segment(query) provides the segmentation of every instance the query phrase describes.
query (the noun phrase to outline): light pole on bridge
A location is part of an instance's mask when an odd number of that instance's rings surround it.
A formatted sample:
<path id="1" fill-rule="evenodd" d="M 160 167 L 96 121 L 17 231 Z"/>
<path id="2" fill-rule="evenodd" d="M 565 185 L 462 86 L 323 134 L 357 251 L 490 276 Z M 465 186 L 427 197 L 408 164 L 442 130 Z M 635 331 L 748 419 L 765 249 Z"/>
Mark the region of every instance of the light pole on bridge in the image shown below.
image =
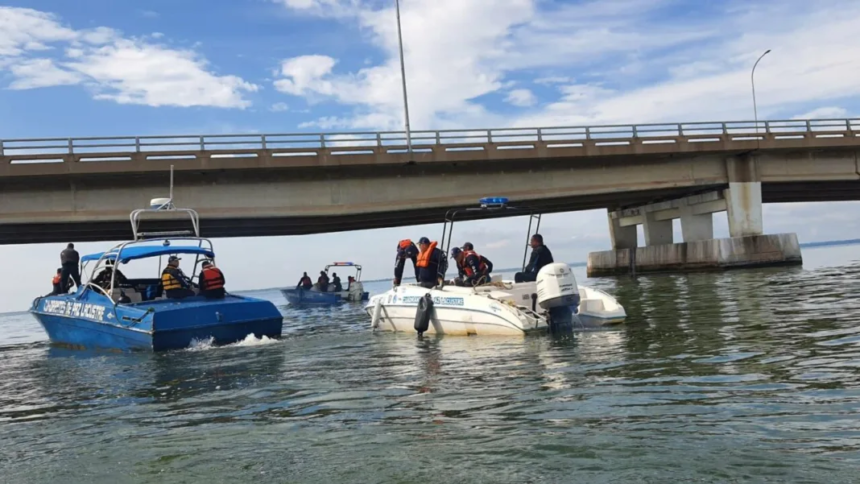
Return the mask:
<path id="1" fill-rule="evenodd" d="M 412 150 L 411 135 L 409 115 L 407 89 L 405 67 L 403 44 L 401 26 L 399 0 L 395 0 L 396 8 L 397 26 L 399 46 L 399 51 L 401 71 L 402 86 L 404 102 L 405 120 L 406 138 L 409 161 L 412 161 Z"/>
<path id="2" fill-rule="evenodd" d="M 751 77 L 752 93 L 754 109 L 754 115 L 755 127 L 756 135 L 758 135 L 759 130 L 757 112 L 756 96 L 754 78 L 755 70 L 760 61 L 772 50 L 768 49 L 759 57 L 752 68 Z"/>

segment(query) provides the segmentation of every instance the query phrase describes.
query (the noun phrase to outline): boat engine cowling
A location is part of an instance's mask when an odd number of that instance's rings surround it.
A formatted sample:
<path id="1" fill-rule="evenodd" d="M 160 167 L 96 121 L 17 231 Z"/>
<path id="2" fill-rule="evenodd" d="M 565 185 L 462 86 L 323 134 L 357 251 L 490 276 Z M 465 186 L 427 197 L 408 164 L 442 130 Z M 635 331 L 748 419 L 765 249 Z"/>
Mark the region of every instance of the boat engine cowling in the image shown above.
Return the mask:
<path id="1" fill-rule="evenodd" d="M 555 263 L 544 266 L 539 272 L 536 279 L 537 301 L 539 306 L 546 310 L 559 307 L 570 307 L 574 312 L 579 305 L 580 299 L 579 292 L 575 277 L 571 269 L 567 264 L 561 263 Z"/>

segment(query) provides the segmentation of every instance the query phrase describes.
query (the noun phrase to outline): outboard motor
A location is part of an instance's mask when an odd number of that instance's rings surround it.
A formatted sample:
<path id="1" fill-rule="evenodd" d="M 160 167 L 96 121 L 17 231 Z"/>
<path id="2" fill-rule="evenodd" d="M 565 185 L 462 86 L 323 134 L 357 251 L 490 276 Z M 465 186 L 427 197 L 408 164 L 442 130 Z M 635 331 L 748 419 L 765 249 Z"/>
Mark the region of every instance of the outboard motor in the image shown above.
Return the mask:
<path id="1" fill-rule="evenodd" d="M 572 334 L 575 315 L 573 314 L 580 302 L 580 297 L 576 281 L 571 269 L 567 264 L 559 263 L 555 263 L 544 266 L 539 272 L 536 279 L 537 295 L 537 301 L 541 308 L 549 312 L 549 331 L 553 334 Z"/>
<path id="2" fill-rule="evenodd" d="M 429 327 L 431 316 L 433 309 L 433 300 L 429 293 L 424 296 L 420 300 L 419 298 L 414 324 L 414 329 L 418 332 L 419 338 Z"/>

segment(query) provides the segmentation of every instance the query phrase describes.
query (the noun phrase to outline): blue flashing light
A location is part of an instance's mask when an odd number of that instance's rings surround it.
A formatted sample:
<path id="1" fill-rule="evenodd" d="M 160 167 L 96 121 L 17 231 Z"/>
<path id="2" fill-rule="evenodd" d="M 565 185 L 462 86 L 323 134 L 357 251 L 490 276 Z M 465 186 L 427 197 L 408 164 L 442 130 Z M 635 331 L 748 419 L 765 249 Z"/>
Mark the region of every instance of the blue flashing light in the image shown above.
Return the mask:
<path id="1" fill-rule="evenodd" d="M 337 266 L 352 266 L 355 264 L 352 262 L 335 262 L 334 265 Z"/>
<path id="2" fill-rule="evenodd" d="M 487 197 L 479 199 L 479 203 L 484 207 L 491 206 L 502 206 L 507 205 L 509 199 L 505 197 Z"/>

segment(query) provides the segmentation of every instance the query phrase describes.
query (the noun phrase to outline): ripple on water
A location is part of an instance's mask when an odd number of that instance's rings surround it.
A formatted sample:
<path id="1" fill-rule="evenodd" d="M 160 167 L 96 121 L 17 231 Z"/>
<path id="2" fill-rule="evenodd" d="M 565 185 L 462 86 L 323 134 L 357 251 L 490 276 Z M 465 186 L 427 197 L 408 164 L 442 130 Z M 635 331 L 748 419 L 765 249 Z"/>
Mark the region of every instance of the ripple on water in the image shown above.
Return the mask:
<path id="1" fill-rule="evenodd" d="M 0 425 L 3 429 L 0 463 L 11 482 L 329 482 L 810 482 L 854 482 L 860 453 L 860 351 L 856 350 L 860 328 L 858 266 L 815 270 L 768 270 L 596 280 L 597 286 L 618 296 L 630 315 L 627 324 L 615 330 L 579 333 L 572 340 L 558 341 L 547 338 L 428 338 L 367 332 L 367 317 L 358 305 L 300 310 L 287 306 L 276 291 L 258 294 L 279 303 L 285 318 L 282 340 L 249 339 L 223 348 L 199 341 L 189 349 L 158 354 L 101 354 L 49 348 L 34 321 L 22 315 L 0 316 L 15 338 L 0 340 Z"/>

